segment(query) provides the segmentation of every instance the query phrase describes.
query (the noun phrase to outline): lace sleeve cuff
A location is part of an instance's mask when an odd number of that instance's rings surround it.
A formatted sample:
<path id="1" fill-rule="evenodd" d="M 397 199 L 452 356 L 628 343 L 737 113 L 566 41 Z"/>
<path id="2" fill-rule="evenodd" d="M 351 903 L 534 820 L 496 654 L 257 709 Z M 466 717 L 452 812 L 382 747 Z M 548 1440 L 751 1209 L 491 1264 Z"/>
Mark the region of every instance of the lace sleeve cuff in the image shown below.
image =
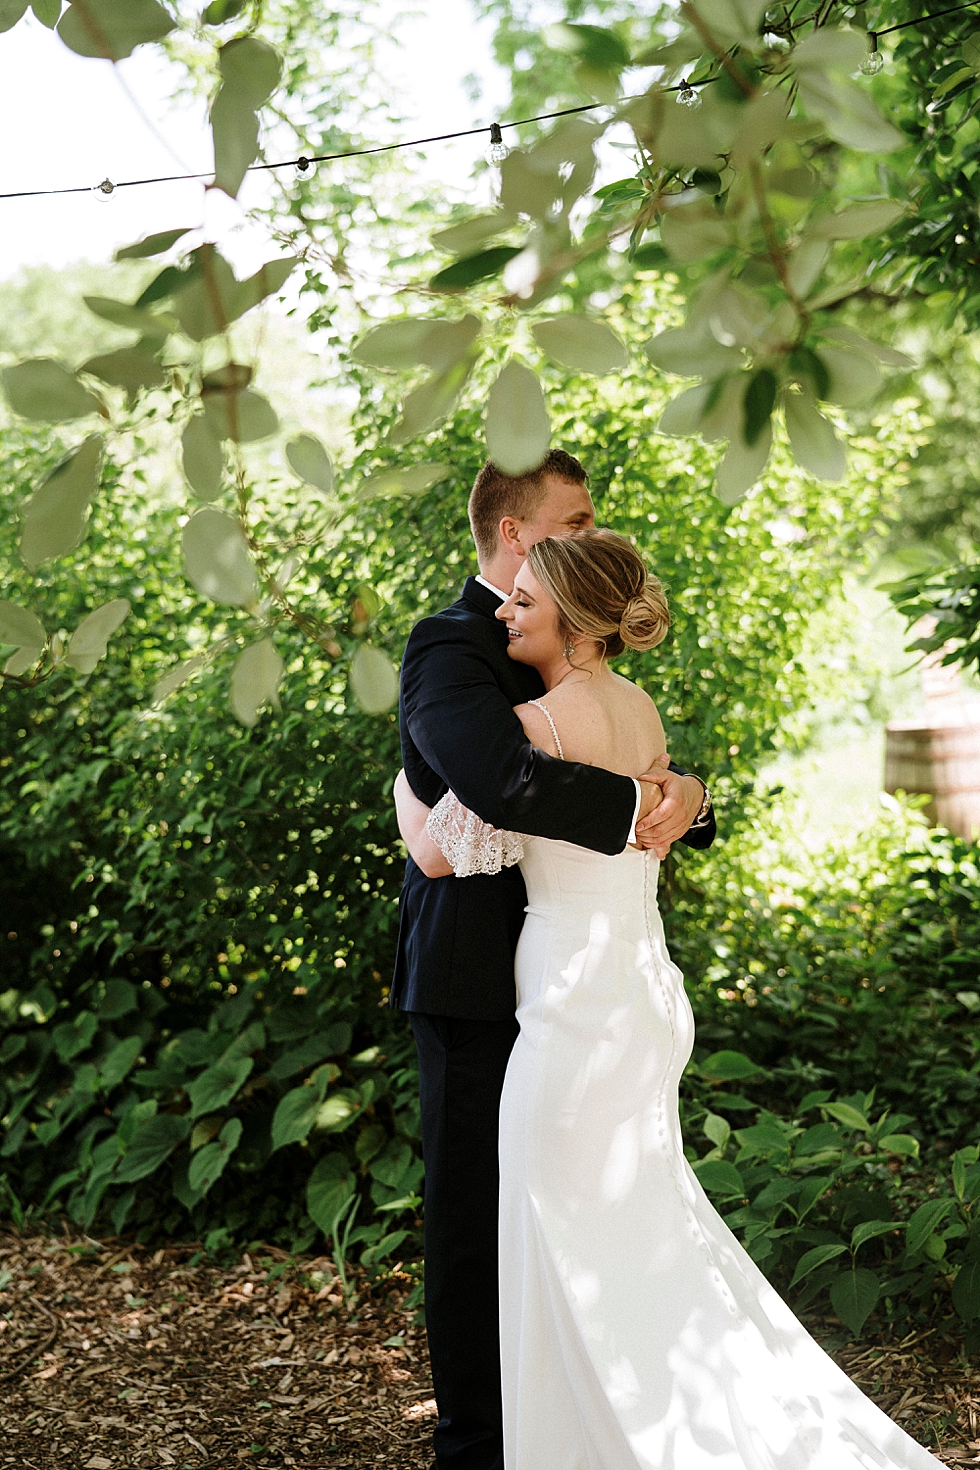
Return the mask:
<path id="1" fill-rule="evenodd" d="M 443 852 L 458 878 L 477 874 L 492 875 L 519 862 L 525 852 L 522 835 L 493 828 L 462 805 L 450 790 L 430 812 L 425 829 L 428 835 Z"/>

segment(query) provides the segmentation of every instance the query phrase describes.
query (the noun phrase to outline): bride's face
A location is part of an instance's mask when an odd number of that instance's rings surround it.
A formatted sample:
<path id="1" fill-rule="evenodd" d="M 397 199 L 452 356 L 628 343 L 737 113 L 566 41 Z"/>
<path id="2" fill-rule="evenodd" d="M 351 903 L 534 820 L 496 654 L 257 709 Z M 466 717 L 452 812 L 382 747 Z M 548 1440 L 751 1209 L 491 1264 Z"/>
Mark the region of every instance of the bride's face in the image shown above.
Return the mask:
<path id="1" fill-rule="evenodd" d="M 553 599 L 539 583 L 525 561 L 516 575 L 512 594 L 498 609 L 496 616 L 507 625 L 509 642 L 508 652 L 510 657 L 518 661 L 541 667 L 560 661 L 563 657 L 557 606 Z"/>

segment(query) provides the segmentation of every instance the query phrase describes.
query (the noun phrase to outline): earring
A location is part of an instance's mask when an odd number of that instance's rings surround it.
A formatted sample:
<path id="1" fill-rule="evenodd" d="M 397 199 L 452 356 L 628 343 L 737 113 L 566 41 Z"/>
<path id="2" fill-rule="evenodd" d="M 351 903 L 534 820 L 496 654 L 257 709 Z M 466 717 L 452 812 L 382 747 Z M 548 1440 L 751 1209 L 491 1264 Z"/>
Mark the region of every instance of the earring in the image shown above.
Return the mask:
<path id="1" fill-rule="evenodd" d="M 570 661 L 575 650 L 575 646 L 571 639 L 566 639 L 563 648 L 563 655 L 566 661 Z"/>

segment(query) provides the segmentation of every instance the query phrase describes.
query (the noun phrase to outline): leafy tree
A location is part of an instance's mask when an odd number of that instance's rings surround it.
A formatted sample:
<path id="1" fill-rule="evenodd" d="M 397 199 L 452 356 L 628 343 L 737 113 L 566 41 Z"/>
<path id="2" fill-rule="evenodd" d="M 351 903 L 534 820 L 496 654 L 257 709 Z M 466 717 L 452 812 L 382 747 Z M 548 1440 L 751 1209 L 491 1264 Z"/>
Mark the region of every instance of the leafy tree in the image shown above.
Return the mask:
<path id="1" fill-rule="evenodd" d="M 786 16 L 757 4 L 744 11 L 685 5 L 682 34 L 663 40 L 627 21 L 606 29 L 571 19 L 545 33 L 554 54 L 633 131 L 640 172 L 592 194 L 596 147 L 610 121 L 571 117 L 502 162 L 499 209 L 449 223 L 432 241 L 446 263 L 418 288 L 477 307 L 461 315 L 394 318 L 374 326 L 354 349 L 359 364 L 417 374 L 388 440 L 397 447 L 416 443 L 446 417 L 470 382 L 487 392 L 487 446 L 503 467 L 516 472 L 540 460 L 552 433 L 540 379 L 549 362 L 571 373 L 625 373 L 636 332 L 591 315 L 597 291 L 618 296 L 620 318 L 631 309 L 633 271 L 670 266 L 689 297 L 687 324 L 659 332 L 642 346 L 654 368 L 704 382 L 680 395 L 661 418 L 660 432 L 729 441 L 716 478 L 722 503 L 736 504 L 770 460 L 773 410 L 780 405 L 793 455 L 819 479 L 840 480 L 845 462 L 835 423 L 817 403 L 859 404 L 880 386 L 879 366 L 904 360 L 837 322 L 835 308 L 855 291 L 846 278 L 862 236 L 878 236 L 904 213 L 902 200 L 884 196 L 838 207 L 850 181 L 868 174 L 851 156 L 896 148 L 904 140 L 849 74 L 866 52 L 856 31 L 827 24 L 823 9 Z M 237 650 L 231 707 L 246 725 L 277 696 L 284 669 L 273 634 L 291 624 L 320 652 L 339 657 L 336 629 L 291 589 L 308 548 L 326 536 L 339 543 L 368 502 L 420 492 L 445 473 L 442 461 L 416 458 L 364 483 L 337 481 L 324 447 L 308 434 L 294 437 L 285 451 L 288 464 L 321 498 L 321 513 L 288 525 L 260 446 L 278 432 L 277 415 L 253 383 L 255 368 L 238 323 L 257 303 L 284 288 L 300 256 L 271 261 L 249 281 L 239 281 L 211 243 L 180 253 L 185 232 L 174 228 L 118 252 L 121 262 L 166 260 L 135 298 L 88 298 L 96 317 L 130 330 L 128 345 L 90 356 L 74 374 L 53 359 L 30 359 L 4 369 L 4 386 L 13 411 L 36 422 L 77 423 L 84 437 L 23 506 L 22 555 L 32 569 L 67 556 L 83 538 L 109 434 L 112 442 L 165 420 L 180 434 L 183 471 L 197 505 L 182 532 L 185 571 L 195 588 L 221 607 L 246 610 L 214 652 Z M 194 85 L 209 83 L 217 188 L 234 196 L 259 150 L 259 112 L 280 95 L 272 130 L 315 128 L 310 146 L 325 146 L 328 118 L 313 97 L 327 77 L 307 59 L 313 34 L 347 40 L 356 24 L 351 12 L 293 4 L 264 8 L 218 5 L 180 23 L 153 0 L 122 12 L 104 0 L 76 0 L 57 22 L 61 39 L 78 51 L 117 60 L 141 44 L 162 43 L 188 62 Z M 303 289 L 321 298 L 316 324 L 335 318 L 334 282 L 352 273 L 345 238 L 394 220 L 361 189 L 339 191 L 316 175 L 291 194 L 280 234 L 302 252 Z M 0 635 L 11 649 L 4 677 L 34 685 L 57 667 L 99 657 L 127 609 L 118 601 L 94 610 L 72 647 L 49 637 L 44 618 L 25 604 L 0 605 Z M 394 693 L 393 668 L 366 646 L 350 666 L 364 709 L 381 709 Z M 659 80 L 637 100 L 618 103 L 622 77 L 651 66 Z M 161 699 L 199 666 L 201 654 L 160 683 Z M 391 288 L 404 283 L 404 261 L 392 263 Z M 496 367 L 494 380 L 473 371 L 479 361 Z M 401 233 L 415 236 L 424 208 Z"/>

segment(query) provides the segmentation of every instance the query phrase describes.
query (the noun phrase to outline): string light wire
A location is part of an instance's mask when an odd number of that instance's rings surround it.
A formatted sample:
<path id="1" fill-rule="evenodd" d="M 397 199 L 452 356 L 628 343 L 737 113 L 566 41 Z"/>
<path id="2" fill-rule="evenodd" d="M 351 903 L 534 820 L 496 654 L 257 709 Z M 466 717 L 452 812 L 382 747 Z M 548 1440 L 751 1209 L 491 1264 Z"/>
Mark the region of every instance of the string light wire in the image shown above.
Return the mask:
<path id="1" fill-rule="evenodd" d="M 306 172 L 312 164 L 391 152 L 488 133 L 492 145 L 497 143 L 500 130 L 597 110 L 614 104 L 595 102 L 518 120 L 492 123 L 473 128 L 401 142 L 322 155 L 302 155 L 293 159 L 252 164 L 246 172 L 272 171 L 281 168 L 299 168 Z M 119 189 L 174 182 L 194 181 L 213 178 L 213 169 L 199 172 L 134 179 L 113 183 L 107 179 L 100 184 L 76 186 L 55 189 L 25 190 L 0 193 L 0 200 L 85 194 L 101 191 L 107 197 Z M 869 33 L 875 40 L 891 33 L 976 8 L 980 0 L 969 0 L 969 2 Z M 714 76 L 697 81 L 684 80 L 678 84 L 660 89 L 665 93 L 681 93 L 687 99 L 692 90 L 709 84 L 718 78 Z M 630 101 L 638 98 L 625 97 L 619 101 Z"/>

